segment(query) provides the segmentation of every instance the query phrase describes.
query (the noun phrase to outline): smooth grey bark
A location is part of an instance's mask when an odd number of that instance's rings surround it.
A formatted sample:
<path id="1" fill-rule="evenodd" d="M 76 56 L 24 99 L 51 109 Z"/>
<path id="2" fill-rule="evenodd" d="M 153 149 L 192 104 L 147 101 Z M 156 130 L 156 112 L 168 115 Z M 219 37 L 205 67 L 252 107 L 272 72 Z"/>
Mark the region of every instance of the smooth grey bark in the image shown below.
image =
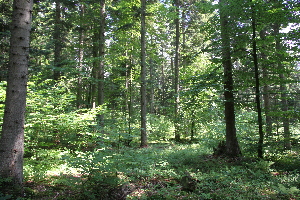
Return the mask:
<path id="1" fill-rule="evenodd" d="M 21 192 L 22 192 L 23 172 L 24 137 L 25 110 L 26 104 L 26 97 L 28 74 L 29 53 L 30 33 L 32 17 L 31 17 L 33 2 L 32 0 L 14 0 L 13 5 L 13 10 L 11 30 L 10 51 L 7 85 L 5 106 L 2 130 L 0 142 L 0 177 L 5 178 L 12 178 L 12 185 L 3 185 L 8 187 L 15 188 Z"/>
<path id="2" fill-rule="evenodd" d="M 147 113 L 146 94 L 146 43 L 145 39 L 146 33 L 145 19 L 146 11 L 146 0 L 141 0 L 141 31 L 140 29 L 141 37 L 141 41 L 140 39 L 141 45 L 141 74 L 140 72 L 141 79 L 140 77 L 141 85 L 140 91 L 141 99 L 141 142 L 140 146 L 143 147 L 147 147 L 148 145 L 147 139 L 146 118 Z"/>

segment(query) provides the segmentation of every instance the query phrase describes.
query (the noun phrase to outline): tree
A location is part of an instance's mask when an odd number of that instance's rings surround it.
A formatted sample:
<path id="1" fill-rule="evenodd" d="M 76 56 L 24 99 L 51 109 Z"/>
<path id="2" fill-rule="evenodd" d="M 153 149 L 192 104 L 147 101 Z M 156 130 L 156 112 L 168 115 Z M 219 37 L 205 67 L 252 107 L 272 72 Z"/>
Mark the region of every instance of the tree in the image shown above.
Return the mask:
<path id="1" fill-rule="evenodd" d="M 267 24 L 268 31 L 264 28 L 261 35 L 261 40 L 270 40 L 264 43 L 263 49 L 268 48 L 270 54 L 268 58 L 269 62 L 268 65 L 272 66 L 272 69 L 268 69 L 264 66 L 263 72 L 265 76 L 269 75 L 266 73 L 275 74 L 279 76 L 272 81 L 273 87 L 272 86 L 274 97 L 273 101 L 269 99 L 271 95 L 267 92 L 263 92 L 269 97 L 265 98 L 265 105 L 273 103 L 272 110 L 270 106 L 265 106 L 266 114 L 266 132 L 268 136 L 271 135 L 272 127 L 272 120 L 271 116 L 278 119 L 277 128 L 277 132 L 280 125 L 280 121 L 282 122 L 284 143 L 284 149 L 289 150 L 291 149 L 291 142 L 290 119 L 291 110 L 289 110 L 289 105 L 288 101 L 292 99 L 291 91 L 289 88 L 289 84 L 291 84 L 290 70 L 289 68 L 294 59 L 292 55 L 293 50 L 289 47 L 288 42 L 295 39 L 293 38 L 289 38 L 290 33 L 284 33 L 290 31 L 282 31 L 282 28 L 287 26 L 295 21 L 297 14 L 292 11 L 294 8 L 294 1 L 283 2 L 274 0 L 264 4 L 265 6 L 271 14 L 265 18 L 261 18 L 260 20 L 266 20 L 263 24 Z M 267 32 L 271 33 L 267 38 Z M 275 111 L 277 107 L 279 110 Z M 268 46 L 264 45 L 268 43 Z"/>
<path id="2" fill-rule="evenodd" d="M 256 28 L 257 24 L 255 9 L 255 5 L 254 3 L 251 7 L 252 13 L 252 19 L 251 17 L 252 25 L 252 48 L 253 54 L 252 52 L 253 58 L 254 67 L 255 75 L 255 93 L 256 105 L 258 117 L 259 136 L 258 147 L 258 156 L 259 158 L 263 158 L 263 143 L 264 137 L 263 128 L 262 113 L 261 109 L 260 92 L 260 83 L 259 72 L 258 61 L 256 37 Z"/>
<path id="3" fill-rule="evenodd" d="M 58 81 L 62 74 L 61 73 L 62 61 L 61 57 L 62 49 L 62 43 L 63 45 L 62 38 L 62 30 L 61 11 L 61 5 L 59 0 L 56 0 L 55 3 L 55 20 L 53 37 L 54 41 L 54 66 L 53 79 Z"/>
<path id="4" fill-rule="evenodd" d="M 146 33 L 145 17 L 146 15 L 146 0 L 141 0 L 141 31 L 140 29 L 141 35 L 141 74 L 140 72 L 141 79 L 140 77 L 141 85 L 140 91 L 141 97 L 141 143 L 140 147 L 145 147 L 148 145 L 147 142 L 147 138 L 146 119 L 147 112 L 146 95 L 146 39 L 145 41 Z"/>
<path id="5" fill-rule="evenodd" d="M 282 63 L 283 58 L 282 47 L 279 30 L 280 30 L 280 24 L 276 23 L 273 26 L 274 34 L 276 38 L 275 39 L 275 51 L 278 59 L 276 64 L 277 64 L 279 72 L 279 77 L 281 81 L 280 85 L 281 101 L 282 121 L 282 125 L 284 129 L 284 149 L 289 150 L 291 150 L 290 129 L 288 113 L 287 89 L 286 83 L 286 78 L 284 74 L 285 68 L 285 67 Z"/>
<path id="6" fill-rule="evenodd" d="M 228 10 L 228 0 L 219 0 L 220 8 L 220 19 L 221 31 L 222 53 L 222 62 L 224 70 L 224 88 L 225 108 L 225 112 L 226 134 L 226 154 L 231 157 L 235 157 L 240 155 L 241 153 L 236 135 L 235 121 L 234 96 L 232 65 L 231 57 L 230 40 L 228 20 L 228 13 L 226 13 L 226 9 Z"/>
<path id="7" fill-rule="evenodd" d="M 31 17 L 33 2 L 32 0 L 14 0 L 13 4 L 12 25 L 11 32 L 10 49 L 9 66 L 7 84 L 5 107 L 2 131 L 0 142 L 0 177 L 5 178 L 11 178 L 11 182 L 13 187 L 22 192 L 23 172 L 24 137 L 25 110 L 26 104 L 26 96 L 28 73 L 29 51 L 31 21 Z M 8 189 L 11 185 L 6 185 Z"/>
<path id="8" fill-rule="evenodd" d="M 267 82 L 263 86 L 263 99 L 266 125 L 265 131 L 266 133 L 266 137 L 267 137 L 271 136 L 272 130 L 272 119 L 270 114 L 271 110 L 270 92 L 270 88 Z M 262 49 L 260 54 L 262 61 L 262 68 L 263 78 L 264 80 L 268 80 L 269 77 L 268 72 L 268 64 L 267 65 L 266 61 L 268 62 L 268 57 L 265 51 L 266 51 L 267 47 L 266 45 L 263 45 L 261 49 Z M 265 28 L 260 31 L 260 37 L 262 41 L 265 41 L 266 39 L 267 32 L 266 28 Z"/>
<path id="9" fill-rule="evenodd" d="M 175 140 L 178 141 L 180 140 L 180 134 L 178 122 L 179 122 L 179 50 L 180 40 L 179 42 L 180 37 L 179 14 L 179 0 L 174 0 L 174 4 L 176 15 L 175 20 L 174 18 L 175 30 L 175 43 L 174 41 L 175 47 L 174 67 L 174 87 L 175 103 L 174 107 L 175 125 Z"/>
<path id="10" fill-rule="evenodd" d="M 98 94 L 97 104 L 101 106 L 102 105 L 104 104 L 104 67 L 105 61 L 104 63 L 105 47 L 105 31 L 106 23 L 105 4 L 105 0 L 101 0 L 100 3 L 100 16 L 99 39 L 99 60 L 100 58 L 98 69 Z M 104 125 L 104 115 L 102 114 L 100 114 L 96 117 L 98 117 L 98 122 L 101 127 L 105 126 Z"/>
<path id="11" fill-rule="evenodd" d="M 78 73 L 76 93 L 76 106 L 79 110 L 80 109 L 83 107 L 83 94 L 82 89 L 83 91 L 81 71 L 83 70 L 84 49 L 84 41 L 85 37 L 84 26 L 83 20 L 85 12 L 85 6 L 84 4 L 80 4 L 79 9 L 80 7 L 80 16 L 78 32 L 79 36 L 79 42 L 78 40 L 79 45 L 78 50 Z"/>
<path id="12" fill-rule="evenodd" d="M 6 80 L 8 63 L 9 51 L 9 20 L 11 15 L 10 6 L 10 2 L 4 1 L 3 0 L 0 4 L 1 15 L 0 24 L 0 81 L 5 80 Z"/>

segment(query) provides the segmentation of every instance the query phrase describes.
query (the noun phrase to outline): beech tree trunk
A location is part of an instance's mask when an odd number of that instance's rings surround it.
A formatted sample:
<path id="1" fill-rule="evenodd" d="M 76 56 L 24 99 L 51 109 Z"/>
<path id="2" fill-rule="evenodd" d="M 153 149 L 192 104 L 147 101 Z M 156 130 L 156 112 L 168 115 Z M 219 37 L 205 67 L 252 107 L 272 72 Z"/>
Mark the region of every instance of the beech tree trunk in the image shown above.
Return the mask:
<path id="1" fill-rule="evenodd" d="M 224 86 L 225 110 L 226 135 L 226 155 L 230 157 L 238 157 L 241 153 L 240 149 L 236 135 L 235 120 L 235 115 L 233 85 L 233 80 L 232 65 L 230 47 L 230 42 L 228 18 L 228 14 L 224 12 L 228 4 L 227 0 L 219 0 L 220 8 L 220 18 L 221 28 L 222 50 L 222 62 L 224 70 L 224 78 L 223 82 Z"/>
<path id="2" fill-rule="evenodd" d="M 5 178 L 11 178 L 11 184 L 6 184 L 2 186 L 8 189 L 15 189 L 22 193 L 23 171 L 24 138 L 24 124 L 26 101 L 26 96 L 28 73 L 29 51 L 31 21 L 31 17 L 33 1 L 31 0 L 14 0 L 13 5 L 13 10 L 11 32 L 9 65 L 8 74 L 6 96 L 5 107 L 0 145 L 0 177 Z"/>

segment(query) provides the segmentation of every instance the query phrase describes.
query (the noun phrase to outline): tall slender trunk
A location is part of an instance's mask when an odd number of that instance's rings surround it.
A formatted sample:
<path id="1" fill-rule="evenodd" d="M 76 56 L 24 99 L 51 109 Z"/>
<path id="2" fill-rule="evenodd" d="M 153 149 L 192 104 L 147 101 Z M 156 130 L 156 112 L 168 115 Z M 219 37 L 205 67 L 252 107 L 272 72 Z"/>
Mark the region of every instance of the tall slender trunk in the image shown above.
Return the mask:
<path id="1" fill-rule="evenodd" d="M 126 84 L 127 94 L 126 99 L 128 114 L 128 138 L 126 142 L 128 147 L 129 145 L 130 147 L 130 143 L 132 140 L 132 124 L 134 123 L 133 120 L 133 110 L 134 112 L 133 105 L 133 88 L 132 84 L 133 76 L 132 72 L 133 60 L 132 52 L 133 50 L 133 45 L 131 48 L 131 53 L 129 63 L 126 67 Z M 127 57 L 127 53 L 126 51 L 126 55 Z"/>
<path id="2" fill-rule="evenodd" d="M 99 71 L 99 58 L 98 60 L 99 52 L 99 33 L 98 24 L 95 23 L 93 29 L 93 39 L 92 37 L 93 43 L 92 51 L 93 59 L 93 65 L 91 75 L 91 79 L 92 77 L 90 84 L 88 101 L 90 105 L 91 108 L 95 108 L 97 103 L 97 88 L 99 79 L 98 78 L 99 74 L 98 69 Z"/>
<path id="3" fill-rule="evenodd" d="M 233 91 L 234 87 L 233 86 L 233 77 L 231 56 L 229 31 L 228 17 L 225 13 L 226 8 L 228 4 L 228 0 L 219 0 L 220 8 L 220 19 L 221 27 L 222 49 L 222 62 L 224 70 L 224 88 L 225 108 L 225 112 L 226 134 L 226 154 L 231 157 L 238 157 L 241 153 L 236 135 L 235 120 L 234 94 Z"/>
<path id="4" fill-rule="evenodd" d="M 81 72 L 83 69 L 84 48 L 83 49 L 85 35 L 83 25 L 84 27 L 83 20 L 85 11 L 85 7 L 84 5 L 80 5 L 80 23 L 79 36 L 79 40 L 78 59 L 78 75 L 77 80 L 76 103 L 76 107 L 79 109 L 83 107 L 83 103 L 82 82 Z"/>
<path id="5" fill-rule="evenodd" d="M 165 69 L 164 67 L 165 63 L 163 62 L 161 66 L 161 84 L 160 82 L 161 86 L 161 105 L 162 109 L 160 111 L 161 114 L 165 115 L 166 113 L 166 102 L 165 104 L 166 98 L 165 86 L 166 88 L 165 84 L 166 80 L 165 82 Z M 163 52 L 162 53 L 163 55 Z"/>
<path id="6" fill-rule="evenodd" d="M 191 117 L 191 139 L 190 137 L 191 141 L 193 141 L 196 133 L 196 123 L 195 118 L 196 120 L 195 112 L 196 111 L 192 110 Z"/>
<path id="7" fill-rule="evenodd" d="M 179 2 L 178 0 L 174 0 L 174 4 L 176 11 L 176 16 L 174 20 L 175 28 L 175 49 L 174 68 L 174 86 L 175 100 L 174 115 L 175 119 L 174 123 L 175 127 L 175 140 L 178 141 L 180 140 L 179 119 L 179 95 L 179 50 L 180 40 L 179 42 L 180 36 L 180 32 L 179 13 Z"/>
<path id="8" fill-rule="evenodd" d="M 105 33 L 106 21 L 105 4 L 105 0 L 100 0 L 100 18 L 99 37 L 99 60 L 100 58 L 98 73 L 98 105 L 100 105 L 100 106 L 104 104 L 104 68 L 105 64 L 104 60 L 105 50 Z M 99 125 L 102 127 L 104 127 L 104 115 L 102 114 L 98 114 L 97 116 Z"/>
<path id="9" fill-rule="evenodd" d="M 147 139 L 146 118 L 147 113 L 146 96 L 146 43 L 145 39 L 146 33 L 145 19 L 146 5 L 146 0 L 141 0 L 141 31 L 140 29 L 141 37 L 141 74 L 140 72 L 141 80 L 141 86 L 140 90 L 141 98 L 141 142 L 140 146 L 143 147 L 147 147 L 148 145 Z"/>
<path id="10" fill-rule="evenodd" d="M 6 96 L 5 107 L 2 130 L 0 142 L 0 178 L 12 178 L 12 184 L 2 184 L 2 190 L 15 188 L 20 193 L 22 193 L 23 173 L 24 136 L 25 111 L 26 103 L 26 97 L 28 74 L 29 50 L 32 8 L 33 0 L 14 0 L 13 5 L 13 10 L 10 46 L 9 69 L 8 74 Z"/>
<path id="11" fill-rule="evenodd" d="M 62 44 L 62 38 L 61 40 L 62 35 L 62 31 L 61 14 L 61 5 L 59 0 L 56 0 L 55 3 L 55 16 L 54 33 L 53 37 L 54 41 L 54 64 L 53 79 L 55 80 L 59 80 L 62 74 L 61 75 L 61 70 L 62 64 L 61 65 L 62 58 L 61 60 Z"/>
<path id="12" fill-rule="evenodd" d="M 270 95 L 270 88 L 267 83 L 263 85 L 263 96 L 264 108 L 266 124 L 265 132 L 267 137 L 271 136 L 272 132 L 272 119 L 270 115 L 271 108 Z M 261 53 L 261 57 L 263 66 L 262 67 L 263 78 L 266 82 L 269 78 L 268 73 L 268 65 L 263 62 L 268 60 L 268 58 L 265 52 L 262 51 Z M 266 38 L 266 29 L 264 29 L 260 31 L 260 38 L 263 40 L 267 39 Z M 266 48 L 265 44 L 262 49 L 264 50 Z"/>
<path id="13" fill-rule="evenodd" d="M 281 102 L 282 118 L 281 117 L 282 121 L 284 130 L 283 136 L 284 134 L 284 149 L 286 150 L 290 150 L 291 148 L 291 138 L 289 122 L 288 111 L 287 92 L 287 87 L 285 82 L 286 78 L 284 74 L 284 66 L 281 62 L 283 61 L 282 56 L 280 52 L 282 48 L 279 29 L 280 31 L 280 24 L 276 23 L 273 26 L 275 38 L 276 38 L 276 42 L 275 46 L 276 52 L 278 70 L 280 71 L 279 77 L 281 82 L 280 84 Z"/>
<path id="14" fill-rule="evenodd" d="M 153 114 L 155 113 L 154 104 L 154 100 L 155 102 L 154 97 L 155 99 L 154 90 L 154 65 L 153 58 L 150 58 L 149 64 L 150 68 L 150 84 L 151 82 L 150 91 L 150 96 L 149 100 L 150 108 L 150 113 Z"/>
<path id="15" fill-rule="evenodd" d="M 252 42 L 253 60 L 255 72 L 255 88 L 256 94 L 255 92 L 256 102 L 257 113 L 258 119 L 259 134 L 258 149 L 257 147 L 258 156 L 259 158 L 263 158 L 263 143 L 264 137 L 263 128 L 262 115 L 260 97 L 260 81 L 259 77 L 258 60 L 257 52 L 256 35 L 256 25 L 255 6 L 253 5 L 251 6 L 252 14 Z"/>

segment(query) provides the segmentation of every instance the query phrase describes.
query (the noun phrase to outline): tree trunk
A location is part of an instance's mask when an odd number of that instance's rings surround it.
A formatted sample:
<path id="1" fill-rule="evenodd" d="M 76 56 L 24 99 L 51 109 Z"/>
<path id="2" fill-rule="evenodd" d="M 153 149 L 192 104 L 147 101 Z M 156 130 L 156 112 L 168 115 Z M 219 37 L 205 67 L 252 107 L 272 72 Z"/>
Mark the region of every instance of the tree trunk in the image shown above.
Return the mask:
<path id="1" fill-rule="evenodd" d="M 220 18 L 221 28 L 222 50 L 222 62 L 224 70 L 224 88 L 225 108 L 225 112 L 226 134 L 226 155 L 232 157 L 238 157 L 241 153 L 237 139 L 236 135 L 235 120 L 234 100 L 233 87 L 233 80 L 232 65 L 230 47 L 230 39 L 228 25 L 228 16 L 224 12 L 228 4 L 227 0 L 219 0 L 220 8 Z"/>
<path id="2" fill-rule="evenodd" d="M 268 85 L 268 83 L 266 83 L 263 87 L 263 93 L 264 107 L 266 124 L 265 133 L 266 133 L 266 137 L 271 136 L 272 132 L 272 119 L 270 115 L 271 108 L 270 95 L 270 89 Z M 266 82 L 267 81 L 269 77 L 268 74 L 268 66 L 267 64 L 263 64 L 263 70 L 262 68 L 263 74 L 263 78 Z M 264 29 L 260 31 L 260 38 L 263 40 L 267 39 L 266 38 L 266 30 Z M 263 63 L 269 59 L 265 53 L 266 52 L 261 52 L 261 56 L 262 62 Z M 262 49 L 264 50 L 266 48 L 265 44 Z"/>
<path id="3" fill-rule="evenodd" d="M 61 66 L 62 68 L 61 61 L 62 43 L 62 32 L 61 13 L 61 5 L 59 0 L 56 0 L 55 3 L 56 7 L 55 8 L 55 18 L 54 33 L 53 37 L 54 41 L 54 64 L 53 79 L 55 80 L 59 80 L 61 76 Z"/>
<path id="4" fill-rule="evenodd" d="M 282 121 L 284 130 L 284 149 L 287 150 L 291 150 L 291 141 L 288 112 L 287 91 L 287 87 L 285 83 L 286 78 L 283 73 L 285 69 L 284 70 L 284 65 L 281 63 L 283 59 L 282 60 L 282 56 L 280 52 L 282 47 L 279 29 L 280 31 L 280 24 L 276 23 L 275 23 L 273 27 L 274 29 L 274 33 L 276 40 L 275 49 L 276 47 L 277 63 L 278 69 L 280 72 L 279 76 L 281 83 L 280 82 L 281 102 L 282 118 L 281 117 Z"/>
<path id="5" fill-rule="evenodd" d="M 192 111 L 191 118 L 191 141 L 193 141 L 195 136 L 196 130 L 196 126 L 195 117 L 196 119 L 195 113 L 196 112 Z"/>
<path id="6" fill-rule="evenodd" d="M 147 113 L 146 96 L 146 44 L 145 37 L 146 33 L 145 20 L 146 4 L 146 0 L 141 0 L 141 31 L 140 29 L 141 35 L 141 74 L 140 72 L 141 80 L 141 87 L 140 91 L 141 97 L 141 143 L 140 147 L 146 147 L 148 146 L 147 139 L 146 118 Z"/>
<path id="7" fill-rule="evenodd" d="M 14 0 L 13 4 L 12 27 L 11 31 L 10 50 L 9 68 L 8 75 L 5 107 L 0 145 L 0 178 L 12 178 L 12 185 L 7 184 L 2 186 L 2 190 L 5 185 L 9 189 L 15 188 L 22 194 L 23 170 L 24 138 L 24 124 L 26 101 L 26 96 L 28 73 L 29 51 L 31 20 L 32 6 L 33 2 L 28 0 Z"/>
<path id="8" fill-rule="evenodd" d="M 131 47 L 131 52 L 129 62 L 129 64 L 126 64 L 126 86 L 127 94 L 125 99 L 126 99 L 127 108 L 128 112 L 128 138 L 126 142 L 128 147 L 129 145 L 130 147 L 130 143 L 132 140 L 132 124 L 134 124 L 133 117 L 133 110 L 134 112 L 133 105 L 133 88 L 132 84 L 133 80 L 132 68 L 133 64 L 133 57 L 132 55 L 133 47 Z M 128 55 L 126 51 L 126 53 L 126 58 Z"/>
<path id="9" fill-rule="evenodd" d="M 105 31 L 106 23 L 105 4 L 105 0 L 100 0 L 100 18 L 99 37 L 99 60 L 100 58 L 98 73 L 98 106 L 100 106 L 104 104 L 104 69 L 105 61 L 104 63 L 105 47 Z M 98 114 L 97 116 L 99 125 L 103 128 L 104 126 L 104 115 L 102 114 Z"/>
<path id="10" fill-rule="evenodd" d="M 83 91 L 82 82 L 81 72 L 83 69 L 83 64 L 84 52 L 84 48 L 83 48 L 85 36 L 84 29 L 84 25 L 83 21 L 85 12 L 85 7 L 84 5 L 80 5 L 80 23 L 79 36 L 79 40 L 78 59 L 78 72 L 77 83 L 76 90 L 77 88 L 76 95 L 76 107 L 79 109 L 83 108 L 83 96 L 82 89 Z"/>
<path id="11" fill-rule="evenodd" d="M 3 19 L 5 18 L 9 18 L 11 14 L 10 9 L 11 5 L 11 1 L 1 1 L 1 11 L 0 30 L 1 37 L 0 48 L 0 82 L 2 81 L 6 81 L 7 79 L 8 64 L 9 50 L 9 34 L 5 34 L 9 32 L 9 22 L 4 21 Z"/>
<path id="12" fill-rule="evenodd" d="M 175 49 L 174 68 L 174 86 L 175 100 L 174 115 L 175 119 L 174 123 L 175 127 L 175 139 L 176 141 L 180 141 L 179 119 L 179 50 L 180 40 L 179 42 L 180 36 L 180 32 L 179 13 L 179 2 L 178 0 L 174 0 L 174 4 L 176 11 L 176 16 L 174 20 L 175 28 Z"/>
<path id="13" fill-rule="evenodd" d="M 150 112 L 151 114 L 155 114 L 154 101 L 155 101 L 154 86 L 155 86 L 154 83 L 155 79 L 154 81 L 154 65 L 153 58 L 150 58 L 149 64 L 150 66 L 150 84 L 151 82 L 150 91 L 149 103 L 150 105 Z"/>
<path id="14" fill-rule="evenodd" d="M 160 107 L 162 108 L 159 108 L 160 112 L 162 115 L 166 115 L 166 91 L 165 87 L 166 89 L 165 72 L 165 63 L 163 62 L 161 66 L 161 75 L 160 79 L 161 81 L 160 85 L 161 91 L 161 105 Z"/>
<path id="15" fill-rule="evenodd" d="M 97 99 L 97 89 L 98 83 L 97 83 L 99 76 L 98 78 L 99 72 L 98 73 L 99 67 L 99 58 L 98 60 L 99 52 L 99 33 L 98 26 L 95 22 L 93 29 L 93 43 L 92 52 L 94 60 L 93 61 L 93 65 L 91 75 L 91 79 L 89 95 L 88 101 L 90 105 L 90 108 L 94 108 L 96 107 Z"/>
<path id="16" fill-rule="evenodd" d="M 262 114 L 261 110 L 260 93 L 260 82 L 259 78 L 258 59 L 257 53 L 256 34 L 256 24 L 255 9 L 254 4 L 252 7 L 251 5 L 252 15 L 252 44 L 253 58 L 255 73 L 255 79 L 256 85 L 255 83 L 255 88 L 256 94 L 255 92 L 256 101 L 256 105 L 258 117 L 259 137 L 257 152 L 258 152 L 258 156 L 259 158 L 263 158 L 263 144 L 264 136 L 263 129 Z"/>

